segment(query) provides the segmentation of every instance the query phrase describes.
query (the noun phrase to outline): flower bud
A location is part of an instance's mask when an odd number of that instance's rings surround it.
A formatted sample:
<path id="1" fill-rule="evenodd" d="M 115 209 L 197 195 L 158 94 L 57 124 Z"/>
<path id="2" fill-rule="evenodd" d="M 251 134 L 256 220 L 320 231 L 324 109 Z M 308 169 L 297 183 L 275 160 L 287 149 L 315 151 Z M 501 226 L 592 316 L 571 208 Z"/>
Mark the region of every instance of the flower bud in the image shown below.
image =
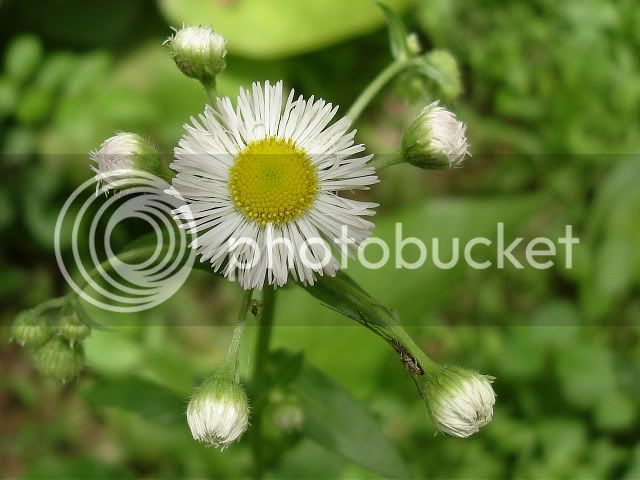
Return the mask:
<path id="1" fill-rule="evenodd" d="M 416 33 L 410 33 L 406 38 L 406 43 L 409 50 L 411 54 L 415 55 L 419 54 L 422 50 L 422 48 L 419 37 Z"/>
<path id="2" fill-rule="evenodd" d="M 125 186 L 131 183 L 135 171 L 141 171 L 168 180 L 172 177 L 171 171 L 163 162 L 157 149 L 153 144 L 141 136 L 136 134 L 125 132 L 119 132 L 105 140 L 100 147 L 90 153 L 90 158 L 97 164 L 92 166 L 98 181 L 104 181 L 109 188 L 116 188 Z"/>
<path id="3" fill-rule="evenodd" d="M 90 327 L 81 320 L 80 319 L 75 311 L 72 311 L 62 316 L 57 327 L 58 334 L 66 338 L 72 342 L 76 342 L 81 341 L 88 337 L 91 331 Z"/>
<path id="4" fill-rule="evenodd" d="M 51 327 L 45 324 L 43 319 L 38 318 L 32 311 L 26 311 L 19 314 L 14 321 L 11 327 L 11 338 L 22 346 L 33 348 L 39 347 L 45 344 L 51 337 L 53 333 Z"/>
<path id="5" fill-rule="evenodd" d="M 425 393 L 428 410 L 435 425 L 438 430 L 453 436 L 465 438 L 477 432 L 480 428 L 488 424 L 492 420 L 495 395 L 491 384 L 495 378 L 459 367 L 450 367 L 444 366 L 428 377 L 425 386 Z"/>
<path id="6" fill-rule="evenodd" d="M 232 379 L 228 373 L 221 372 L 205 380 L 200 386 L 195 389 L 187 408 L 187 421 L 194 439 L 214 447 L 225 448 L 240 438 L 247 428 L 249 417 L 249 407 L 246 395 L 242 387 Z"/>
<path id="7" fill-rule="evenodd" d="M 301 431 L 304 424 L 304 414 L 300 406 L 296 402 L 290 401 L 285 401 L 274 406 L 271 417 L 273 424 L 280 430 L 287 433 L 295 433 Z"/>
<path id="8" fill-rule="evenodd" d="M 165 42 L 169 47 L 175 62 L 179 69 L 188 77 L 197 79 L 207 85 L 212 83 L 217 75 L 226 68 L 227 41 L 210 27 L 200 26 L 198 27 L 183 27 Z"/>
<path id="9" fill-rule="evenodd" d="M 403 160 L 413 165 L 425 169 L 433 169 L 460 167 L 465 157 L 469 154 L 468 150 L 469 146 L 465 134 L 466 127 L 464 123 L 457 120 L 453 113 L 438 105 L 437 101 L 424 108 L 404 133 L 401 145 Z"/>
<path id="10" fill-rule="evenodd" d="M 84 364 L 84 360 L 82 351 L 79 345 L 73 347 L 69 345 L 68 341 L 60 337 L 57 337 L 52 339 L 34 353 L 34 365 L 39 372 L 43 375 L 51 377 L 64 383 L 78 375 L 82 369 Z"/>
<path id="11" fill-rule="evenodd" d="M 424 63 L 437 70 L 442 78 L 436 83 L 443 96 L 448 99 L 454 99 L 458 97 L 462 90 L 462 83 L 458 63 L 455 57 L 447 50 L 436 49 L 427 53 L 421 57 Z"/>

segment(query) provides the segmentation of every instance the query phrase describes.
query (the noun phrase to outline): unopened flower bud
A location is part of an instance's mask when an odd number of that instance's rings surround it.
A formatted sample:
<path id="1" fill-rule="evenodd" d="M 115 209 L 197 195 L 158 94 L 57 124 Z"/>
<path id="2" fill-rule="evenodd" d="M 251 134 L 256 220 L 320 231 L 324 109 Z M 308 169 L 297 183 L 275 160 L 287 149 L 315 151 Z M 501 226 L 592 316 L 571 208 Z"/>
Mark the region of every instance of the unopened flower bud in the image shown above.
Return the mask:
<path id="1" fill-rule="evenodd" d="M 408 47 L 410 52 L 414 55 L 418 54 L 422 51 L 422 47 L 418 35 L 415 33 L 410 33 L 406 38 L 406 43 Z"/>
<path id="2" fill-rule="evenodd" d="M 448 50 L 436 49 L 427 53 L 421 57 L 424 63 L 437 70 L 442 78 L 437 81 L 437 85 L 446 99 L 454 99 L 458 97 L 462 90 L 462 83 L 458 63 L 456 59 Z"/>
<path id="3" fill-rule="evenodd" d="M 179 69 L 188 77 L 197 79 L 207 85 L 213 82 L 216 76 L 224 70 L 226 66 L 227 43 L 223 36 L 215 32 L 212 28 L 204 26 L 195 27 L 189 26 L 176 31 L 174 35 L 165 42 L 169 47 L 175 62 Z"/>
<path id="4" fill-rule="evenodd" d="M 433 169 L 460 167 L 465 157 L 469 154 L 468 150 L 469 146 L 465 135 L 466 127 L 464 123 L 459 121 L 453 113 L 440 106 L 437 101 L 425 107 L 422 111 L 405 131 L 402 140 L 402 154 L 404 161 L 424 169 Z"/>
<path id="5" fill-rule="evenodd" d="M 287 433 L 293 433 L 298 432 L 302 429 L 304 422 L 304 414 L 300 406 L 296 402 L 290 401 L 285 401 L 274 406 L 271 416 L 273 424 L 279 429 Z"/>
<path id="6" fill-rule="evenodd" d="M 43 319 L 34 314 L 32 311 L 28 310 L 19 314 L 14 321 L 11 327 L 11 338 L 20 345 L 32 348 L 37 348 L 45 344 L 51 337 L 53 333 L 51 327 L 45 324 Z"/>
<path id="7" fill-rule="evenodd" d="M 170 181 L 172 174 L 167 165 L 163 162 L 157 149 L 153 144 L 141 136 L 136 134 L 125 132 L 119 132 L 105 140 L 99 148 L 90 153 L 90 157 L 96 164 L 91 166 L 96 175 L 96 180 L 105 182 L 108 188 L 119 188 L 135 183 L 136 172 L 143 172 Z"/>
<path id="8" fill-rule="evenodd" d="M 57 327 L 58 334 L 73 342 L 71 343 L 81 341 L 88 337 L 91 331 L 90 327 L 80 319 L 78 315 L 74 310 L 62 316 Z"/>
<path id="9" fill-rule="evenodd" d="M 34 353 L 34 365 L 39 372 L 43 375 L 51 377 L 64 383 L 72 379 L 78 375 L 84 366 L 84 360 L 82 351 L 80 345 L 70 346 L 67 340 L 60 337 L 55 337 L 48 342 Z"/>
<path id="10" fill-rule="evenodd" d="M 495 394 L 491 384 L 494 378 L 464 368 L 443 366 L 433 373 L 429 374 L 425 386 L 425 393 L 428 410 L 436 428 L 440 431 L 456 437 L 469 437 L 492 420 Z"/>
<path id="11" fill-rule="evenodd" d="M 249 404 L 243 388 L 231 378 L 227 372 L 223 371 L 207 379 L 195 389 L 187 408 L 187 421 L 194 439 L 214 447 L 225 448 L 240 438 L 247 428 L 249 420 Z"/>

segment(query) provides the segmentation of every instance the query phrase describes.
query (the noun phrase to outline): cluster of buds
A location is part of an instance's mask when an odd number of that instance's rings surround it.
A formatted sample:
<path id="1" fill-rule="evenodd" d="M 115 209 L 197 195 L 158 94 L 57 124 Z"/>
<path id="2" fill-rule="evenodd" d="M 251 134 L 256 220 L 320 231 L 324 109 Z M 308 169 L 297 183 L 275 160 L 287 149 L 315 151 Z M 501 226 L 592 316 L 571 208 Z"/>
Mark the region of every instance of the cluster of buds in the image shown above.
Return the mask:
<path id="1" fill-rule="evenodd" d="M 82 345 L 82 341 L 89 336 L 91 329 L 86 323 L 81 320 L 74 306 L 67 304 L 59 312 L 55 321 L 51 320 L 43 314 L 43 309 L 37 308 L 20 313 L 14 321 L 11 327 L 11 336 L 12 340 L 24 347 L 29 349 L 32 354 L 35 368 L 43 375 L 65 383 L 78 375 L 84 366 L 84 355 Z"/>

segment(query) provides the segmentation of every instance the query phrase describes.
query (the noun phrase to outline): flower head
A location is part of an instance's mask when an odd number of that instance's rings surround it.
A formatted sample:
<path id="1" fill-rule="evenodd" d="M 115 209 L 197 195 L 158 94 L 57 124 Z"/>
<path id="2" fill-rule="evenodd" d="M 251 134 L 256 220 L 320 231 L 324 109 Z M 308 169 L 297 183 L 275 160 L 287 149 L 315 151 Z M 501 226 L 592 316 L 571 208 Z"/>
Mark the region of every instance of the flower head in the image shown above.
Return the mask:
<path id="1" fill-rule="evenodd" d="M 421 168 L 432 169 L 459 167 L 468 154 L 469 145 L 465 134 L 466 128 L 465 124 L 457 119 L 453 113 L 440 106 L 437 101 L 424 108 L 404 133 L 402 140 L 402 153 L 405 161 Z"/>
<path id="2" fill-rule="evenodd" d="M 226 66 L 227 41 L 210 27 L 202 26 L 195 27 L 189 26 L 176 31 L 174 35 L 165 42 L 169 47 L 175 62 L 179 69 L 188 77 L 197 79 L 206 84 L 212 82 L 218 74 L 224 70 Z"/>
<path id="3" fill-rule="evenodd" d="M 207 379 L 195 390 L 187 408 L 187 421 L 194 439 L 215 447 L 225 448 L 240 438 L 247 428 L 249 419 L 249 407 L 246 395 L 241 386 L 237 383 L 225 372 L 221 372 Z"/>
<path id="4" fill-rule="evenodd" d="M 477 432 L 492 420 L 495 395 L 491 384 L 495 378 L 459 367 L 450 367 L 444 366 L 434 374 L 429 375 L 425 388 L 426 399 L 429 412 L 434 423 L 438 430 L 457 437 L 467 437 Z"/>
<path id="5" fill-rule="evenodd" d="M 168 169 L 163 163 L 156 147 L 140 135 L 126 132 L 119 132 L 105 140 L 99 148 L 90 153 L 90 157 L 95 163 L 92 167 L 98 181 L 104 181 L 108 188 L 116 188 L 126 186 L 133 171 L 139 170 L 167 179 Z"/>
<path id="6" fill-rule="evenodd" d="M 314 284 L 316 274 L 334 276 L 340 266 L 332 251 L 337 240 L 347 235 L 352 249 L 370 236 L 374 224 L 364 218 L 373 215 L 377 205 L 340 197 L 337 192 L 364 189 L 378 181 L 373 168 L 367 165 L 373 156 L 359 156 L 365 146 L 354 144 L 355 131 L 349 132 L 350 120 L 344 118 L 330 125 L 338 109 L 322 100 L 295 98 L 293 90 L 284 100 L 282 81 L 273 86 L 267 82 L 263 86 L 255 82 L 251 92 L 241 90 L 235 109 L 229 98 L 218 99 L 217 110 L 208 106 L 198 120 L 193 119 L 175 151 L 175 159 L 171 166 L 177 172 L 170 192 L 186 201 L 175 213 L 198 238 L 191 244 L 201 256 L 202 261 L 208 260 L 214 269 L 239 280 L 243 288 L 261 288 L 265 283 L 282 286 L 292 277 L 306 284 Z"/>

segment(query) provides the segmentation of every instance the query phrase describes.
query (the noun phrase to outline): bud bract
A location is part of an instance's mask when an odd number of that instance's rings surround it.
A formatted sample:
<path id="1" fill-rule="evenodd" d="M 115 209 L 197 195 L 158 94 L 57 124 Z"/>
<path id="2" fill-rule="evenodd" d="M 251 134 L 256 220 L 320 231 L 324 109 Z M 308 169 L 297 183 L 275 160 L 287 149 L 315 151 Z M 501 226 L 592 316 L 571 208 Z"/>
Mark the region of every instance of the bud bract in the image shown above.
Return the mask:
<path id="1" fill-rule="evenodd" d="M 421 112 L 405 131 L 402 140 L 401 150 L 404 161 L 424 169 L 433 169 L 460 167 L 465 157 L 469 154 L 468 150 L 469 146 L 466 137 L 466 127 L 464 123 L 457 120 L 456 115 L 440 106 L 437 101 L 424 108 Z"/>
<path id="2" fill-rule="evenodd" d="M 224 70 L 226 66 L 227 42 L 222 36 L 209 27 L 203 26 L 188 26 L 176 31 L 166 42 L 177 66 L 187 77 L 198 79 L 203 83 L 208 85 L 214 81 L 216 76 Z"/>
<path id="3" fill-rule="evenodd" d="M 96 175 L 96 179 L 105 183 L 108 188 L 117 188 L 126 186 L 131 184 L 132 177 L 135 178 L 135 171 L 144 172 L 169 181 L 172 175 L 167 165 L 163 162 L 157 149 L 150 141 L 139 135 L 126 132 L 119 132 L 105 140 L 99 148 L 90 153 L 90 157 L 96 164 L 91 166 Z"/>
<path id="4" fill-rule="evenodd" d="M 205 380 L 195 390 L 187 408 L 187 421 L 194 439 L 214 447 L 225 448 L 240 438 L 247 428 L 249 420 L 249 404 L 244 390 L 225 370 Z"/>
<path id="5" fill-rule="evenodd" d="M 491 384 L 494 378 L 464 368 L 443 366 L 428 375 L 424 389 L 428 410 L 436 428 L 440 431 L 456 437 L 467 437 L 477 432 L 492 420 L 495 394 Z"/>
<path id="6" fill-rule="evenodd" d="M 45 344 L 51 337 L 53 333 L 52 328 L 44 323 L 44 319 L 40 318 L 31 311 L 28 310 L 19 314 L 14 321 L 11 327 L 11 338 L 20 345 L 32 348 L 36 348 Z"/>
<path id="7" fill-rule="evenodd" d="M 34 353 L 34 365 L 41 374 L 51 377 L 64 383 L 65 382 L 72 379 L 78 375 L 84 366 L 84 359 L 80 344 L 72 347 L 68 341 L 60 337 L 55 337 L 48 342 Z"/>

